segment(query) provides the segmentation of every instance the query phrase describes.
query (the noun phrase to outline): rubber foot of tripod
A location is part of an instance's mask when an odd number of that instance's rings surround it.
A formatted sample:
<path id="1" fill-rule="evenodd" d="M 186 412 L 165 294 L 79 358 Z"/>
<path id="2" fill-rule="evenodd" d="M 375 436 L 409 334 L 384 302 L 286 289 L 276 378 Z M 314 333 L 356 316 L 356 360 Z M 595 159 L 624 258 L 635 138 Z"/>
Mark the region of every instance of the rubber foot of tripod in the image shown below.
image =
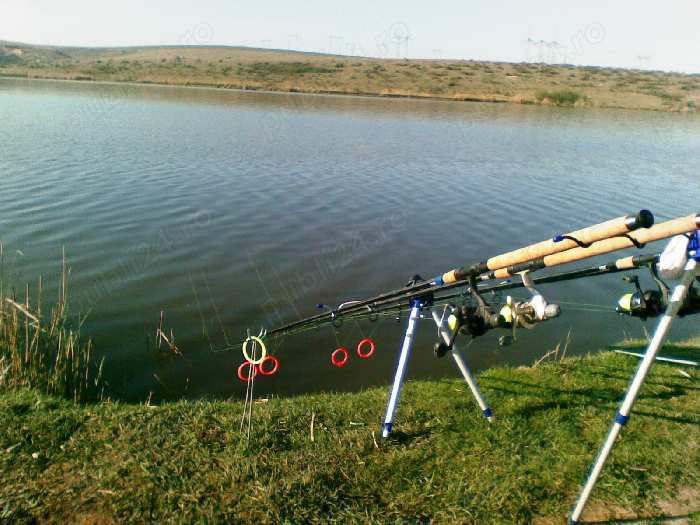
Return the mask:
<path id="1" fill-rule="evenodd" d="M 391 433 L 392 429 L 392 423 L 384 423 L 382 430 L 382 438 L 386 439 L 387 438 L 388 438 Z"/>

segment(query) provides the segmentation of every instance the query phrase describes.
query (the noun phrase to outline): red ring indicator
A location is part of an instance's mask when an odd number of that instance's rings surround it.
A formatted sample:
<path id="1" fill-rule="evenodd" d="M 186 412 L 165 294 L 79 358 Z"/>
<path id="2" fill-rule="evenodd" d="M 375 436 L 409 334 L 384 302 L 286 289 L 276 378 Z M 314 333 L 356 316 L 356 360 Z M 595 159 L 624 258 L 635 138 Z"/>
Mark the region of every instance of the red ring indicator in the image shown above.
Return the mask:
<path id="1" fill-rule="evenodd" d="M 376 345 L 374 341 L 370 338 L 366 338 L 359 342 L 356 349 L 358 357 L 365 359 L 370 358 L 374 353 L 376 349 Z M 363 347 L 369 344 L 369 350 L 363 353 Z"/>
<path id="2" fill-rule="evenodd" d="M 253 379 L 257 375 L 258 371 L 258 367 L 250 362 L 245 360 L 238 368 L 238 377 L 242 382 L 248 382 Z M 245 370 L 247 367 L 252 369 L 252 373 L 250 369 L 246 375 Z"/>
<path id="3" fill-rule="evenodd" d="M 341 347 L 336 349 L 331 356 L 331 361 L 334 366 L 340 368 L 346 365 L 348 361 L 349 357 L 349 351 L 345 348 Z"/>
<path id="4" fill-rule="evenodd" d="M 275 356 L 267 355 L 263 361 L 257 366 L 257 371 L 261 374 L 265 376 L 271 376 L 275 374 L 278 370 L 280 366 L 280 362 Z M 272 369 L 268 370 L 265 370 L 264 365 L 269 362 L 273 363 L 272 364 Z"/>

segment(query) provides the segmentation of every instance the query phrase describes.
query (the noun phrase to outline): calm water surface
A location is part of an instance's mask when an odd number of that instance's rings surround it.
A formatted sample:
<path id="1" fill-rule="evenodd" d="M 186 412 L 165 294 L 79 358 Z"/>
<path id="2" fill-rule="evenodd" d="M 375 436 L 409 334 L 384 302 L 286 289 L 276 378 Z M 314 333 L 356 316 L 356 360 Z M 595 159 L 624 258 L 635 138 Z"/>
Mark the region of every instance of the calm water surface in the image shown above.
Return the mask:
<path id="1" fill-rule="evenodd" d="M 624 111 L 568 110 L 522 106 L 227 92 L 214 90 L 6 80 L 0 82 L 0 236 L 6 251 L 6 277 L 19 287 L 43 275 L 47 294 L 55 293 L 63 246 L 71 267 L 71 300 L 74 311 L 91 312 L 86 328 L 107 360 L 106 369 L 111 395 L 128 399 L 163 398 L 240 395 L 244 388 L 233 378 L 241 356 L 222 349 L 243 339 L 247 329 L 313 314 L 317 303 L 337 304 L 403 285 L 415 272 L 427 276 L 562 232 L 647 207 L 654 211 L 658 220 L 699 211 L 700 120 L 697 116 Z M 257 383 L 257 392 L 283 395 L 320 390 L 350 390 L 390 382 L 403 325 L 385 321 L 344 327 L 337 335 L 329 328 L 287 339 L 279 350 L 282 372 Z M 477 369 L 500 363 L 528 363 L 571 335 L 570 353 L 586 353 L 631 335 L 641 335 L 644 324 L 610 313 L 618 296 L 627 290 L 618 275 L 543 288 L 551 300 L 561 300 L 563 317 L 520 336 L 519 345 L 500 350 L 493 333 L 469 347 L 468 360 Z M 433 327 L 425 321 L 409 371 L 413 379 L 457 375 L 450 361 L 432 358 Z M 370 331 L 379 343 L 376 358 L 338 370 L 329 365 L 329 353 L 339 344 L 353 346 Z M 153 338 L 162 310 L 167 331 L 172 330 L 184 357 L 173 357 L 154 350 Z M 698 335 L 697 319 L 678 322 L 674 337 Z"/>

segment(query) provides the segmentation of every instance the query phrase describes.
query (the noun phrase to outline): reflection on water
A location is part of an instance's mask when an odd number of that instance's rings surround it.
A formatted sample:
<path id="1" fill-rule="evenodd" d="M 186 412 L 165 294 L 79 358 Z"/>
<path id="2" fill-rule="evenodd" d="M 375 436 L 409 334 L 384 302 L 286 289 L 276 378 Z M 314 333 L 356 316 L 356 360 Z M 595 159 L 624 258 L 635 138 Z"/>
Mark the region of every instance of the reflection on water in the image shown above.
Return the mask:
<path id="1" fill-rule="evenodd" d="M 0 79 L 0 236 L 10 257 L 6 269 L 14 283 L 33 282 L 39 273 L 55 285 L 63 245 L 70 257 L 73 309 L 90 313 L 89 330 L 108 359 L 107 374 L 114 394 L 134 399 L 209 395 L 238 395 L 243 389 L 233 377 L 241 356 L 217 351 L 241 340 L 246 331 L 314 313 L 316 303 L 336 304 L 400 286 L 415 273 L 433 274 L 565 231 L 646 207 L 662 219 L 697 211 L 700 120 L 696 116 L 626 111 L 568 110 L 508 105 L 239 92 L 205 89 L 28 81 Z M 387 320 L 344 327 L 338 334 L 328 328 L 289 339 L 278 350 L 283 369 L 277 376 L 257 383 L 261 392 L 285 394 L 316 390 L 343 390 L 388 383 L 403 325 Z M 562 301 L 564 315 L 531 333 L 520 332 L 518 345 L 500 350 L 493 335 L 470 346 L 469 360 L 477 369 L 501 362 L 528 363 L 571 334 L 570 353 L 582 353 L 642 332 L 642 323 L 609 313 L 624 286 L 618 276 L 545 287 L 550 299 Z M 414 378 L 455 374 L 449 362 L 431 357 L 434 329 L 425 321 L 409 372 Z M 329 353 L 339 344 L 353 346 L 370 331 L 379 343 L 375 359 L 336 370 L 329 365 Z M 162 310 L 184 358 L 158 353 L 152 341 Z M 695 333 L 691 319 L 678 323 L 677 337 Z"/>

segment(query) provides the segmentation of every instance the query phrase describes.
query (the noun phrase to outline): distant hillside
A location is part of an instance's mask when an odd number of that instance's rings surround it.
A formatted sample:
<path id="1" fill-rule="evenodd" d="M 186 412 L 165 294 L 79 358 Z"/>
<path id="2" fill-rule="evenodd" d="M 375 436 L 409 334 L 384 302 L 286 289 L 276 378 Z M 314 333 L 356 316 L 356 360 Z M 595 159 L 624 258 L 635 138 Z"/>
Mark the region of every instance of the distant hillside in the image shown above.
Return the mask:
<path id="1" fill-rule="evenodd" d="M 0 41 L 0 76 L 96 81 L 129 82 L 310 93 L 327 93 L 434 98 L 483 101 L 694 112 L 700 103 L 700 76 L 661 72 L 547 64 L 484 62 L 457 60 L 377 59 L 239 47 L 203 46 L 174 46 L 103 48 L 50 47 Z"/>

